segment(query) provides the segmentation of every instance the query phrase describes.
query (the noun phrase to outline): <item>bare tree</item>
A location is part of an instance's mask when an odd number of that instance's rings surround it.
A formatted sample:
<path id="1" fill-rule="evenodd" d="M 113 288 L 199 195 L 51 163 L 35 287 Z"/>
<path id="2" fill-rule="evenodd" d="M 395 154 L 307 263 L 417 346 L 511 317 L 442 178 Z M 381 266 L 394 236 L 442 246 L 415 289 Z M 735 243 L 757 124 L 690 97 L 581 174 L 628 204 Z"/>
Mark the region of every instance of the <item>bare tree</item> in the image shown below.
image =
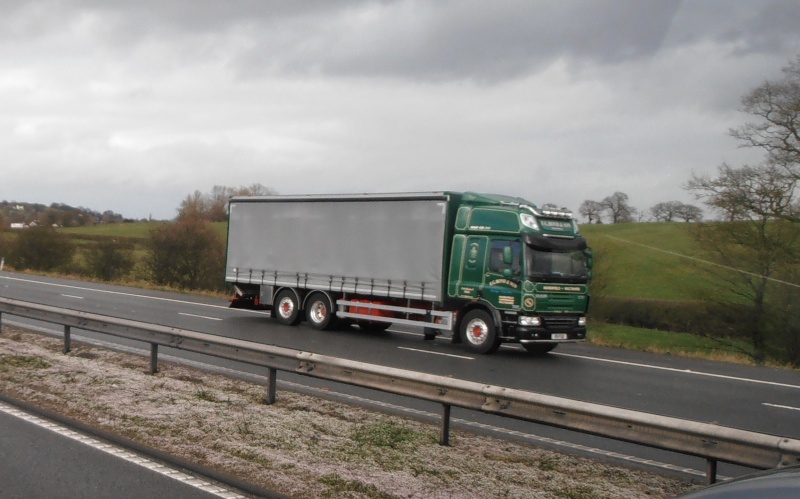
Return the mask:
<path id="1" fill-rule="evenodd" d="M 702 220 L 702 211 L 698 206 L 683 203 L 679 201 L 659 202 L 650 209 L 650 213 L 657 222 L 671 222 L 677 219 L 683 220 L 685 222 L 689 222 Z"/>
<path id="2" fill-rule="evenodd" d="M 702 209 L 694 205 L 681 203 L 677 209 L 675 213 L 675 217 L 684 221 L 685 222 L 700 222 L 703 218 L 703 213 Z"/>
<path id="3" fill-rule="evenodd" d="M 750 310 L 744 320 L 747 326 L 755 360 L 763 361 L 766 356 L 770 318 L 767 313 L 770 287 L 776 285 L 775 275 L 791 272 L 800 262 L 800 225 L 787 220 L 795 213 L 794 187 L 796 180 L 781 167 L 771 164 L 758 167 L 746 166 L 736 169 L 726 165 L 719 166 L 717 178 L 693 176 L 686 187 L 708 206 L 726 217 L 727 222 L 697 224 L 693 233 L 698 243 L 710 253 L 721 266 L 734 270 L 719 275 L 728 284 L 730 292 L 748 301 Z"/>
<path id="4" fill-rule="evenodd" d="M 650 209 L 651 214 L 657 222 L 670 222 L 674 219 L 681 204 L 679 201 L 669 201 L 667 202 L 662 202 L 658 203 L 652 207 Z"/>
<path id="5" fill-rule="evenodd" d="M 686 188 L 694 193 L 698 199 L 703 199 L 706 205 L 721 214 L 729 221 L 751 221 L 755 218 L 763 219 L 778 218 L 796 219 L 796 211 L 793 206 L 797 179 L 779 166 L 770 163 L 756 167 L 746 166 L 734 169 L 725 163 L 718 168 L 718 178 L 693 175 L 692 179 L 687 183 Z"/>
<path id="6" fill-rule="evenodd" d="M 633 222 L 637 210 L 628 204 L 628 195 L 618 191 L 613 194 L 603 199 L 601 203 L 608 214 L 612 223 L 628 223 Z"/>
<path id="7" fill-rule="evenodd" d="M 800 55 L 783 70 L 783 78 L 776 81 L 767 81 L 743 96 L 741 110 L 756 118 L 756 121 L 748 122 L 740 127 L 730 129 L 729 134 L 741 141 L 744 147 L 757 147 L 766 150 L 768 162 L 781 166 L 791 173 L 796 179 L 800 179 Z"/>
<path id="8" fill-rule="evenodd" d="M 590 200 L 585 200 L 579 208 L 579 213 L 588 220 L 589 225 L 594 222 L 602 223 L 602 215 L 606 207 L 601 202 Z"/>
<path id="9" fill-rule="evenodd" d="M 276 191 L 259 183 L 255 183 L 247 186 L 234 187 L 215 185 L 210 192 L 206 194 L 196 191 L 185 198 L 178 209 L 178 220 L 196 219 L 214 222 L 223 222 L 227 220 L 229 198 L 235 196 L 276 195 Z"/>

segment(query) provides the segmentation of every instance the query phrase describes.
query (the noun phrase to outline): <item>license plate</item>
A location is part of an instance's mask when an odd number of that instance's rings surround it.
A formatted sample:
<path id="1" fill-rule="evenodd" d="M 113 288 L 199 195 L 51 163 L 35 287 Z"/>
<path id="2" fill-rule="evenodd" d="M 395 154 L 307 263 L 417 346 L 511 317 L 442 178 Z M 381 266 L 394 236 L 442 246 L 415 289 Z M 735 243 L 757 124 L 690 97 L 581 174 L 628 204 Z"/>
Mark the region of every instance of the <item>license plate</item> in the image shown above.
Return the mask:
<path id="1" fill-rule="evenodd" d="M 554 340 L 566 340 L 568 337 L 569 336 L 565 333 L 553 333 L 555 334 L 551 334 L 551 339 Z"/>

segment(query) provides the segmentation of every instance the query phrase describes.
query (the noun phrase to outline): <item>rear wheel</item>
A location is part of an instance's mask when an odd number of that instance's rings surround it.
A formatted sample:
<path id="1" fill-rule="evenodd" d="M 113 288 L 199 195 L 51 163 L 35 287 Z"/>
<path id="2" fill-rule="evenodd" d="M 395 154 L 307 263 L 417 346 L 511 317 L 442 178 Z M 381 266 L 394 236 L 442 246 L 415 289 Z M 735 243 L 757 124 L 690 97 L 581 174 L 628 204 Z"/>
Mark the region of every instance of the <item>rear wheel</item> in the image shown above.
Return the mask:
<path id="1" fill-rule="evenodd" d="M 294 325 L 298 323 L 300 318 L 300 310 L 298 297 L 294 290 L 290 289 L 285 289 L 280 291 L 274 300 L 272 314 L 280 324 L 289 325 Z"/>
<path id="2" fill-rule="evenodd" d="M 495 352 L 500 347 L 500 340 L 492 316 L 484 310 L 477 309 L 469 312 L 465 315 L 461 323 L 460 334 L 462 341 L 469 350 L 477 353 L 486 354 Z"/>
<path id="3" fill-rule="evenodd" d="M 318 292 L 313 294 L 306 302 L 306 318 L 310 326 L 319 330 L 326 330 L 334 326 L 335 320 L 335 314 L 330 297 L 323 293 Z"/>
<path id="4" fill-rule="evenodd" d="M 524 343 L 523 346 L 528 352 L 534 355 L 545 355 L 557 347 L 557 343 Z"/>

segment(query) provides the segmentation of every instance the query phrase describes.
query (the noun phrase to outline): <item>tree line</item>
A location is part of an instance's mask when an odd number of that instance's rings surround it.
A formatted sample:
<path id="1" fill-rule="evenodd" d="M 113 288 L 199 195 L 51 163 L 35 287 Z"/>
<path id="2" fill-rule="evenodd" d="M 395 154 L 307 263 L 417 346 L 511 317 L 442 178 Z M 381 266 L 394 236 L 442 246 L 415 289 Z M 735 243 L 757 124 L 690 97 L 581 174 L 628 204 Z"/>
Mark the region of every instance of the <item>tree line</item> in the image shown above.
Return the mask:
<path id="1" fill-rule="evenodd" d="M 703 220 L 703 210 L 696 206 L 678 201 L 672 201 L 660 202 L 650 208 L 648 212 L 641 212 L 629 204 L 629 195 L 618 191 L 600 201 L 590 200 L 585 200 L 579 208 L 579 213 L 590 223 L 628 223 L 645 221 L 668 222 L 678 221 L 689 222 L 697 222 Z"/>
<path id="2" fill-rule="evenodd" d="M 109 223 L 124 222 L 123 216 L 110 210 L 100 212 L 82 207 L 74 207 L 60 203 L 54 203 L 48 206 L 42 204 L 11 201 L 0 201 L 0 227 L 8 227 L 12 224 L 22 224 L 26 226 L 49 226 L 72 227 L 90 225 L 101 223 Z"/>

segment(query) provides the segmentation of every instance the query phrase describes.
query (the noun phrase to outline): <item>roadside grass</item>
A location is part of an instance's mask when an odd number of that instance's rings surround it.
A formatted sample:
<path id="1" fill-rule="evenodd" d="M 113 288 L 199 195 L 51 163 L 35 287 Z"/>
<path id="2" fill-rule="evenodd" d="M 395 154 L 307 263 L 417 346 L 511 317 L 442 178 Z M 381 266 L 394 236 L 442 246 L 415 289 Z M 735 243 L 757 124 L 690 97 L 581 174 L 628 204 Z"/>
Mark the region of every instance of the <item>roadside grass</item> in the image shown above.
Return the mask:
<path id="1" fill-rule="evenodd" d="M 752 358 L 746 354 L 752 352 L 752 346 L 745 341 L 727 338 L 723 339 L 686 333 L 662 331 L 620 325 L 600 323 L 591 325 L 587 336 L 589 344 L 653 353 L 674 355 L 678 356 L 754 365 Z"/>

